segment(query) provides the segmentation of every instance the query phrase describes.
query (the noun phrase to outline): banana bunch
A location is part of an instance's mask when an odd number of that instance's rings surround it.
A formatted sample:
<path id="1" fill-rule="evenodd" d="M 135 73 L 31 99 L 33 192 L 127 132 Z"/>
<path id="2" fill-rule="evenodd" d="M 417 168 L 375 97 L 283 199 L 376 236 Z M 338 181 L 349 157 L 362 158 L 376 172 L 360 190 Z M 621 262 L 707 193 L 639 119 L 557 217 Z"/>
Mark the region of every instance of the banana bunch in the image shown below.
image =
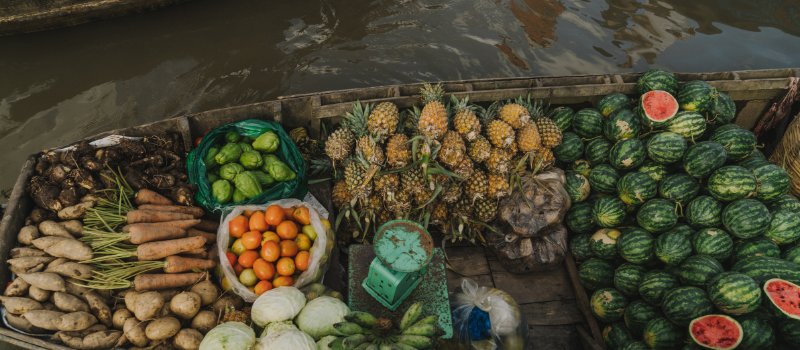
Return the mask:
<path id="1" fill-rule="evenodd" d="M 437 326 L 438 316 L 432 315 L 423 317 L 422 313 L 423 309 L 421 303 L 414 303 L 405 313 L 400 322 L 399 327 L 395 327 L 390 319 L 378 318 L 367 312 L 353 311 L 345 316 L 345 321 L 333 325 L 337 339 L 330 343 L 330 349 L 335 350 L 412 350 L 433 348 L 438 338 L 439 330 Z"/>

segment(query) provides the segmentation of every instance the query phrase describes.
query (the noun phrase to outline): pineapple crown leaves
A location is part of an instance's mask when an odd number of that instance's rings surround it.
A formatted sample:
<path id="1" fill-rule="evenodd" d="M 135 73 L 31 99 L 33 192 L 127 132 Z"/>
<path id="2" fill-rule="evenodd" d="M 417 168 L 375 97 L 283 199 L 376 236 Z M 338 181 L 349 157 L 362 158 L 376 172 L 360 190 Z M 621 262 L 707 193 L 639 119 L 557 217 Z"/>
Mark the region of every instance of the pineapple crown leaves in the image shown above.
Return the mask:
<path id="1" fill-rule="evenodd" d="M 550 106 L 549 102 L 545 103 L 545 101 L 541 99 L 532 100 L 531 96 L 529 93 L 526 97 L 520 96 L 516 98 L 514 102 L 523 106 L 528 112 L 531 119 L 537 119 L 549 115 Z"/>
<path id="2" fill-rule="evenodd" d="M 498 111 L 500 104 L 496 101 L 485 108 L 479 107 L 478 114 L 479 119 L 484 129 L 487 125 L 487 124 L 497 117 Z"/>
<path id="3" fill-rule="evenodd" d="M 445 92 L 441 83 L 433 85 L 429 83 L 425 83 L 421 89 L 420 88 L 421 101 L 423 105 L 432 102 L 440 101 L 443 99 Z"/>
<path id="4" fill-rule="evenodd" d="M 352 111 L 346 113 L 342 122 L 342 127 L 345 127 L 351 130 L 357 137 L 361 137 L 367 133 L 367 118 L 371 112 L 372 105 L 368 103 L 362 105 L 360 101 L 354 102 Z"/>
<path id="5" fill-rule="evenodd" d="M 309 167 L 310 171 L 310 175 L 314 176 L 331 173 L 334 170 L 332 161 L 326 157 L 322 157 L 318 158 L 311 158 Z"/>
<path id="6" fill-rule="evenodd" d="M 404 111 L 405 116 L 402 123 L 398 123 L 398 128 L 404 128 L 408 130 L 416 130 L 419 120 L 421 112 L 420 107 L 414 106 Z"/>

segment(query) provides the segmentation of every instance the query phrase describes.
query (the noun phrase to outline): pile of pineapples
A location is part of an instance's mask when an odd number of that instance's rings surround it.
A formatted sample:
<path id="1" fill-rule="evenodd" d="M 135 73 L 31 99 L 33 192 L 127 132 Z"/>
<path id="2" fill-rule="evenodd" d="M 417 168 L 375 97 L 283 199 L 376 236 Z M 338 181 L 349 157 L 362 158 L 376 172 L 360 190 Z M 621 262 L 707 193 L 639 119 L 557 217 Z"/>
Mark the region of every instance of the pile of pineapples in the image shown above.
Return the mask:
<path id="1" fill-rule="evenodd" d="M 420 111 L 417 106 L 401 114 L 395 104 L 388 101 L 373 105 L 354 104 L 353 111 L 346 114 L 339 127 L 325 140 L 324 151 L 332 165 L 337 179 L 332 191 L 332 200 L 338 212 L 337 226 L 346 225 L 355 238 L 367 239 L 382 223 L 394 219 L 410 219 L 439 229 L 446 239 L 456 240 L 467 239 L 473 243 L 485 243 L 483 231 L 494 228 L 491 224 L 497 215 L 499 201 L 508 195 L 519 178 L 527 173 L 546 169 L 554 163 L 552 149 L 561 143 L 562 135 L 557 125 L 547 116 L 547 108 L 542 102 L 524 98 L 494 103 L 485 108 L 452 96 L 448 104 L 444 104 L 444 91 L 441 85 L 426 84 L 420 91 L 423 107 Z"/>

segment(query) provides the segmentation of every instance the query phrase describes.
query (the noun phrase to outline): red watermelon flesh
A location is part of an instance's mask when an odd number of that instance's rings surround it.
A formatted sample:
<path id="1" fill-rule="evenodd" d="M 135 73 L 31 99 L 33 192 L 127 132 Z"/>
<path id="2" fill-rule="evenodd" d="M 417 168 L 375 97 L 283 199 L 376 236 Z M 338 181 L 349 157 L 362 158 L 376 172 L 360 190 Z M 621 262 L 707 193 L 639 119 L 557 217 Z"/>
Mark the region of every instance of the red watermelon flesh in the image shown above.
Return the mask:
<path id="1" fill-rule="evenodd" d="M 675 116 L 679 109 L 679 105 L 676 99 L 668 92 L 661 90 L 653 90 L 642 95 L 641 100 L 643 111 L 646 117 L 652 121 L 657 122 L 664 122 Z"/>
<path id="2" fill-rule="evenodd" d="M 740 324 L 730 316 L 713 314 L 700 317 L 693 320 L 688 327 L 692 338 L 697 344 L 706 348 L 718 350 L 734 349 L 739 345 L 743 338 L 743 331 Z"/>
<path id="3" fill-rule="evenodd" d="M 800 320 L 800 286 L 785 280 L 776 278 L 766 281 L 763 289 L 770 301 L 782 312 L 788 317 Z"/>

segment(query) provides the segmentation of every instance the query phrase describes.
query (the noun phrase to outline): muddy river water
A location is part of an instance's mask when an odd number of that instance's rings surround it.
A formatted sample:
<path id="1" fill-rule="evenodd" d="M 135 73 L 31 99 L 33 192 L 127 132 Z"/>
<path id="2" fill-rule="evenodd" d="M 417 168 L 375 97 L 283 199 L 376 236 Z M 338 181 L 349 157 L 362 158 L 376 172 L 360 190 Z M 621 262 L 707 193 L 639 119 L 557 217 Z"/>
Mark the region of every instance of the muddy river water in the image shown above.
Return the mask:
<path id="1" fill-rule="evenodd" d="M 286 1 L 242 0 L 197 0 L 163 10 L 54 31 L 0 38 L 0 189 L 10 188 L 25 156 L 44 148 L 65 144 L 97 132 L 154 121 L 172 115 L 264 100 L 292 93 L 421 81 L 536 75 L 556 75 L 640 71 L 654 65 L 677 71 L 710 71 L 790 67 L 800 66 L 800 0 L 449 0 L 308 0 Z"/>

